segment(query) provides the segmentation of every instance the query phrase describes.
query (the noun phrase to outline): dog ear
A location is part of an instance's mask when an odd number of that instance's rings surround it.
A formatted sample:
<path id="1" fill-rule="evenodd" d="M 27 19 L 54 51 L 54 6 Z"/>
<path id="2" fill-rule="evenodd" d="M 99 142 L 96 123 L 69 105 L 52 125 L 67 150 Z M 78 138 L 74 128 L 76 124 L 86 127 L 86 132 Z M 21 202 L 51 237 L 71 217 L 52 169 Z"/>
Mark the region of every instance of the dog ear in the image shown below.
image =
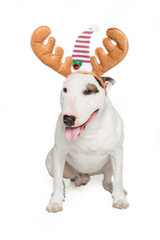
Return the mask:
<path id="1" fill-rule="evenodd" d="M 101 77 L 108 91 L 112 88 L 111 87 L 117 82 L 115 80 L 109 77 Z"/>

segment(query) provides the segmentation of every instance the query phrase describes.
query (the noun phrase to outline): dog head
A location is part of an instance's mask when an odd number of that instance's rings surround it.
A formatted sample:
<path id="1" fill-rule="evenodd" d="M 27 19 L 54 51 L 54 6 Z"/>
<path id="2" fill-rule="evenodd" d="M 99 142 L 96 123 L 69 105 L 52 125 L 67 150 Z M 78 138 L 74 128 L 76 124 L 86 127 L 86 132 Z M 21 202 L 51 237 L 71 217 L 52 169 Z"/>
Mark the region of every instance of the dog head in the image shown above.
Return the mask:
<path id="1" fill-rule="evenodd" d="M 103 109 L 105 103 L 106 97 L 104 93 L 104 89 L 100 82 L 93 75 L 85 74 L 80 74 L 76 73 L 71 75 L 64 81 L 61 93 L 61 97 L 60 99 L 62 112 L 61 115 L 62 121 L 65 126 L 65 133 L 67 140 L 72 141 L 76 139 L 84 130 L 87 125 L 93 120 L 101 109 Z M 110 88 L 115 81 L 108 77 L 104 77 L 103 80 L 108 92 Z"/>
<path id="2" fill-rule="evenodd" d="M 94 119 L 100 110 L 104 107 L 106 96 L 106 91 L 108 91 L 113 82 L 110 78 L 106 78 L 100 77 L 106 72 L 116 65 L 126 56 L 128 49 L 128 40 L 123 32 L 115 28 L 108 29 L 106 33 L 107 37 L 103 39 L 103 44 L 108 52 L 107 55 L 101 47 L 100 47 L 95 50 L 96 55 L 100 61 L 98 62 L 95 56 L 89 57 L 89 45 L 92 33 L 96 30 L 95 26 L 82 33 L 78 38 L 73 52 L 72 57 L 67 57 L 63 64 L 62 61 L 64 50 L 60 47 L 56 47 L 54 55 L 52 52 L 55 45 L 55 38 L 51 37 L 46 45 L 43 43 L 52 31 L 47 27 L 43 26 L 34 31 L 31 38 L 31 45 L 32 49 L 38 58 L 45 64 L 57 72 L 66 77 L 63 87 L 61 95 L 62 120 L 66 127 L 65 132 L 67 139 L 71 141 L 76 139 L 84 130 L 86 125 Z M 114 45 L 111 40 L 115 41 L 118 44 Z"/>

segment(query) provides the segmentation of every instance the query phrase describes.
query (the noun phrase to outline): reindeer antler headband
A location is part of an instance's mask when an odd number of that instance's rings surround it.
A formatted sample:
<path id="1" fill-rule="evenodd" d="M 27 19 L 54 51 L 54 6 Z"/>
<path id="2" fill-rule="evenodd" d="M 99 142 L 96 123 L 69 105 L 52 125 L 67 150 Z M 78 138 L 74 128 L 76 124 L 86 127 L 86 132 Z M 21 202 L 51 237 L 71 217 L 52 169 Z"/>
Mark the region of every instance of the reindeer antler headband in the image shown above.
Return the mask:
<path id="1" fill-rule="evenodd" d="M 94 31 L 97 31 L 97 27 L 95 25 L 85 31 L 81 34 L 76 41 L 73 52 L 72 57 L 67 57 L 64 63 L 62 63 L 62 59 L 64 52 L 61 47 L 56 47 L 54 55 L 52 52 L 55 46 L 55 42 L 56 42 L 55 38 L 51 37 L 49 39 L 47 45 L 43 45 L 44 40 L 50 35 L 51 31 L 48 27 L 44 26 L 40 27 L 33 32 L 31 39 L 31 45 L 32 49 L 38 58 L 45 64 L 50 67 L 57 72 L 66 77 L 76 72 L 79 73 L 85 73 L 94 75 L 101 83 L 105 90 L 105 86 L 102 79 L 100 78 L 103 74 L 116 65 L 126 56 L 128 49 L 128 42 L 127 38 L 123 32 L 115 28 L 108 29 L 106 32 L 107 37 L 103 39 L 103 44 L 108 52 L 108 55 L 104 52 L 103 48 L 100 47 L 95 50 L 96 55 L 101 63 L 98 63 L 96 57 L 92 56 L 91 58 L 89 55 L 89 47 L 91 36 Z M 116 41 L 117 45 L 112 44 L 111 40 Z"/>

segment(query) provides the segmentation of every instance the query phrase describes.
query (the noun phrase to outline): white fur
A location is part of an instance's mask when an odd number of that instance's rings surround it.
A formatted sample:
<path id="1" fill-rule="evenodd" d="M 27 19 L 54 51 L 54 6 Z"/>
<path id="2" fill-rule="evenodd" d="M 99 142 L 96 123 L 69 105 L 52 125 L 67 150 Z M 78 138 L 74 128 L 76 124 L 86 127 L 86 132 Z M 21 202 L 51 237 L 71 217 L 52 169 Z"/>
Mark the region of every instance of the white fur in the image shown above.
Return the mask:
<path id="1" fill-rule="evenodd" d="M 47 208 L 48 212 L 56 212 L 62 210 L 63 197 L 63 178 L 65 165 L 66 161 L 76 172 L 92 175 L 103 173 L 104 175 L 103 186 L 111 183 L 112 172 L 113 174 L 113 190 L 112 194 L 113 198 L 113 207 L 122 208 L 128 208 L 128 203 L 123 189 L 122 182 L 123 146 L 122 148 L 123 140 L 123 123 L 119 115 L 110 102 L 107 90 L 107 96 L 105 96 L 104 90 L 92 75 L 82 74 L 73 74 L 64 81 L 63 88 L 67 88 L 67 93 L 61 91 L 61 106 L 62 110 L 57 122 L 55 137 L 55 144 L 53 149 L 48 155 L 46 162 L 47 168 L 49 172 L 54 178 L 53 194 Z M 63 116 L 64 114 L 77 116 L 76 117 L 75 127 L 81 125 L 88 120 L 92 113 L 99 108 L 97 116 L 87 125 L 83 133 L 74 141 L 68 141 L 65 136 L 65 126 L 63 122 Z M 84 95 L 83 92 L 86 88 L 88 83 L 95 84 L 100 92 L 89 95 Z M 108 165 L 110 161 L 111 165 L 109 169 Z"/>

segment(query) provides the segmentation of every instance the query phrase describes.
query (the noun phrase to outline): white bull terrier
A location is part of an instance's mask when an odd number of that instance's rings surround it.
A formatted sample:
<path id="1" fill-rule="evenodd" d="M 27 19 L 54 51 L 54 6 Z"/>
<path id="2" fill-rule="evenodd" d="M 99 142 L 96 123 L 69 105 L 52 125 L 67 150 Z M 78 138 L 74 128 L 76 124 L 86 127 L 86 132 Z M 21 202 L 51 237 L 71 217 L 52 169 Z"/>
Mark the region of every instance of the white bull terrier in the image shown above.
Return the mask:
<path id="1" fill-rule="evenodd" d="M 49 35 L 50 31 L 47 27 L 41 27 L 33 33 L 31 41 L 32 49 L 43 62 L 58 72 L 67 77 L 63 84 L 60 100 L 62 110 L 57 121 L 55 136 L 55 142 L 54 146 L 48 154 L 46 161 L 46 166 L 49 173 L 54 179 L 53 193 L 47 207 L 47 212 L 55 212 L 62 211 L 63 207 L 64 193 L 64 186 L 63 177 L 68 178 L 75 182 L 76 187 L 88 182 L 91 175 L 104 174 L 103 183 L 103 187 L 111 193 L 113 198 L 113 207 L 121 209 L 129 206 L 126 197 L 126 192 L 123 188 L 122 179 L 123 157 L 123 123 L 121 118 L 110 102 L 108 92 L 114 82 L 112 78 L 102 77 L 100 79 L 101 74 L 115 65 L 125 57 L 128 47 L 128 43 L 125 36 L 120 30 L 114 29 L 110 29 L 107 33 L 110 38 L 118 42 L 117 46 L 112 45 L 108 37 L 104 44 L 109 53 L 104 55 L 101 48 L 97 49 L 96 53 L 100 60 L 99 65 L 92 56 L 91 61 L 93 70 L 91 74 L 86 71 L 77 71 L 67 72 L 69 67 L 71 68 L 74 57 L 72 54 L 72 59 L 68 58 L 64 64 L 60 63 L 57 68 L 57 56 L 62 57 L 61 48 L 56 49 L 55 55 L 51 55 L 55 41 L 52 37 L 49 40 L 48 45 L 43 45 L 44 39 Z M 107 56 L 107 63 L 105 67 L 103 58 Z M 67 67 L 64 69 L 65 63 Z M 75 69 L 77 68 L 77 63 Z"/>

